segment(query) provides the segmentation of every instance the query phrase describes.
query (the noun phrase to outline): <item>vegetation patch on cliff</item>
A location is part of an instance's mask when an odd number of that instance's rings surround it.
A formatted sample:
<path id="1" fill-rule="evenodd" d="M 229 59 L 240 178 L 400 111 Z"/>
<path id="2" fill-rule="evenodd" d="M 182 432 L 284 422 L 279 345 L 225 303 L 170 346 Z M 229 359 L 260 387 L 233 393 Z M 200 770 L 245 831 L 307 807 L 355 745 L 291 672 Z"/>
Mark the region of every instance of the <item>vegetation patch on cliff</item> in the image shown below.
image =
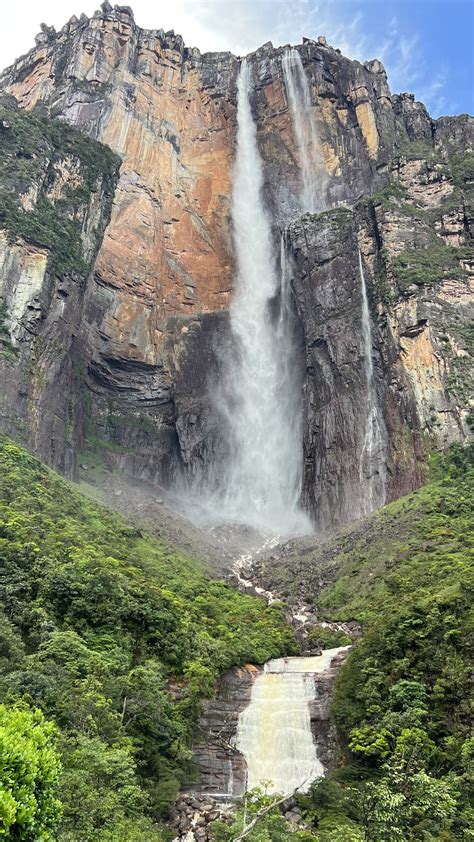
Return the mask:
<path id="1" fill-rule="evenodd" d="M 428 246 L 415 249 L 408 249 L 391 259 L 391 268 L 395 276 L 398 287 L 403 291 L 412 284 L 419 286 L 441 283 L 446 279 L 463 277 L 465 273 L 460 265 L 460 260 L 469 256 L 468 249 L 459 247 L 449 246 L 440 241 L 435 241 Z"/>
<path id="2" fill-rule="evenodd" d="M 11 341 L 10 332 L 7 326 L 7 312 L 4 301 L 0 298 L 0 354 L 2 354 L 9 359 L 15 359 L 16 355 L 15 349 Z"/>
<path id="3" fill-rule="evenodd" d="M 432 141 L 428 139 L 419 138 L 415 139 L 404 138 L 404 139 L 399 145 L 398 152 L 407 160 L 441 160 L 441 155 L 438 149 L 436 149 Z"/>
<path id="4" fill-rule="evenodd" d="M 50 265 L 52 270 L 60 275 L 72 270 L 84 274 L 90 267 L 84 262 L 81 235 L 84 213 L 90 202 L 92 194 L 100 188 L 111 203 L 121 160 L 109 148 L 83 135 L 79 130 L 62 120 L 52 119 L 40 110 L 31 112 L 0 106 L 0 226 L 7 230 L 12 238 L 20 236 L 26 240 L 45 247 L 50 251 Z M 58 174 L 58 167 L 71 160 L 77 163 L 77 175 L 59 198 L 54 199 L 47 195 Z M 26 204 L 20 200 L 27 195 L 29 200 Z"/>
<path id="5" fill-rule="evenodd" d="M 454 182 L 457 186 L 463 189 L 474 187 L 474 153 L 463 150 L 457 150 L 449 156 L 450 171 Z"/>
<path id="6" fill-rule="evenodd" d="M 267 607 L 264 601 L 238 593 L 223 582 L 208 580 L 196 562 L 171 550 L 84 497 L 9 439 L 0 438 L 0 554 L 3 562 L 0 583 L 0 698 L 14 719 L 14 710 L 39 711 L 56 726 L 56 749 L 62 765 L 56 796 L 61 801 L 62 821 L 54 832 L 45 831 L 41 839 L 110 841 L 160 839 L 155 825 L 173 799 L 189 762 L 192 726 L 200 710 L 200 699 L 212 694 L 216 677 L 229 667 L 249 661 L 260 663 L 271 657 L 295 652 L 296 646 L 279 607 Z M 11 838 L 37 840 L 34 831 L 19 836 L 20 825 L 10 822 Z M 0 828 L 4 831 L 6 819 L 0 811 Z"/>
<path id="7" fill-rule="evenodd" d="M 308 213 L 305 215 L 312 219 L 322 220 L 327 224 L 335 228 L 344 228 L 352 224 L 352 212 L 350 208 L 338 207 L 323 211 L 319 213 Z"/>

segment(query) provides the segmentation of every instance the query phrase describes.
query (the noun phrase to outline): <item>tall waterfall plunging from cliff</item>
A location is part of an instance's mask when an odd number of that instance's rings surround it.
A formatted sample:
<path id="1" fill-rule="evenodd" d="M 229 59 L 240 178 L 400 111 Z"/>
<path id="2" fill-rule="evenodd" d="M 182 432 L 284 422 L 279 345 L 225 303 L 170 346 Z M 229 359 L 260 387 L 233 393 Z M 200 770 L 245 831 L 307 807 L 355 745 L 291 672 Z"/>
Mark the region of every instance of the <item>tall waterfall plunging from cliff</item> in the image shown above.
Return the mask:
<path id="1" fill-rule="evenodd" d="M 386 438 L 386 432 L 382 414 L 379 408 L 375 383 L 372 353 L 372 336 L 370 315 L 362 256 L 359 249 L 359 267 L 361 291 L 361 322 L 364 357 L 364 371 L 366 383 L 366 418 L 364 439 L 360 455 L 359 468 L 359 474 L 362 498 L 361 513 L 367 514 L 385 503 L 386 495 L 386 466 L 385 462 Z"/>
<path id="2" fill-rule="evenodd" d="M 233 347 L 225 362 L 217 409 L 222 419 L 228 454 L 222 477 L 224 488 L 223 515 L 228 519 L 282 535 L 310 531 L 310 522 L 299 507 L 302 475 L 301 417 L 301 380 L 299 376 L 283 243 L 279 269 L 271 225 L 263 199 L 263 168 L 257 144 L 256 128 L 250 106 L 250 68 L 243 59 L 238 82 L 237 141 L 233 181 L 232 214 L 237 270 L 235 288 L 230 307 L 230 322 Z"/>
<path id="3" fill-rule="evenodd" d="M 324 774 L 324 768 L 318 757 L 311 727 L 310 704 L 316 697 L 315 674 L 324 672 L 329 669 L 334 658 L 348 647 L 340 647 L 335 649 L 327 650 L 320 656 L 279 659 L 269 661 L 253 685 L 250 703 L 239 717 L 236 746 L 244 757 L 247 769 L 246 790 L 259 786 L 265 788 L 268 793 L 290 794 L 297 790 L 304 792 L 308 790 L 312 781 Z"/>
<path id="4" fill-rule="evenodd" d="M 288 105 L 291 113 L 293 129 L 297 146 L 299 151 L 301 175 L 301 193 L 300 198 L 302 212 L 317 212 L 323 210 L 325 205 L 326 170 L 323 163 L 315 118 L 312 105 L 310 86 L 298 51 L 294 48 L 288 48 L 282 56 L 282 67 Z"/>

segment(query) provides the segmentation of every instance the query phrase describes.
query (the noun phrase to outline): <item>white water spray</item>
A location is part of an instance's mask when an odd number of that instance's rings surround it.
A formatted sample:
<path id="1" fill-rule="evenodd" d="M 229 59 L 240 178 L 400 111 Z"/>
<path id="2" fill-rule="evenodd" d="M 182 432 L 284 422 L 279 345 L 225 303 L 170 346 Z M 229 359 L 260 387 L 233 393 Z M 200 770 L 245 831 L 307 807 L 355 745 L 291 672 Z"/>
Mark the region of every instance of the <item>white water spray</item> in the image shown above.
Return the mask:
<path id="1" fill-rule="evenodd" d="M 361 290 L 361 321 L 364 356 L 364 367 L 366 383 L 366 404 L 367 410 L 364 439 L 359 462 L 359 474 L 362 496 L 362 514 L 367 514 L 385 503 L 386 495 L 385 434 L 385 425 L 379 408 L 375 384 L 372 354 L 372 341 L 371 324 L 364 270 L 361 253 L 359 249 L 359 267 Z"/>
<path id="2" fill-rule="evenodd" d="M 291 113 L 294 134 L 300 157 L 301 179 L 302 183 L 300 200 L 302 212 L 318 212 L 324 209 L 325 203 L 326 170 L 322 156 L 314 112 L 312 105 L 309 83 L 298 51 L 294 48 L 289 48 L 282 56 L 282 67 L 288 105 Z"/>
<path id="3" fill-rule="evenodd" d="M 326 651 L 320 656 L 271 660 L 266 664 L 264 673 L 257 678 L 253 687 L 250 704 L 242 713 L 239 718 L 236 746 L 245 758 L 247 769 L 247 791 L 257 786 L 264 787 L 270 793 L 290 794 L 297 790 L 304 792 L 308 790 L 312 781 L 324 774 L 324 768 L 317 755 L 317 749 L 312 734 L 309 703 L 315 698 L 315 674 L 326 671 L 335 657 L 348 647 L 341 647 Z"/>
<path id="4" fill-rule="evenodd" d="M 232 218 L 237 267 L 236 285 L 230 308 L 230 325 L 235 348 L 232 358 L 226 361 L 222 387 L 218 396 L 218 410 L 222 418 L 229 452 L 227 464 L 223 468 L 224 498 L 221 502 L 223 518 L 284 535 L 310 531 L 310 522 L 299 508 L 302 470 L 301 434 L 301 385 L 298 380 L 291 311 L 283 241 L 281 251 L 282 273 L 280 282 L 270 222 L 263 200 L 263 171 L 250 104 L 250 69 L 244 59 L 238 80 L 237 145 L 232 198 Z"/>

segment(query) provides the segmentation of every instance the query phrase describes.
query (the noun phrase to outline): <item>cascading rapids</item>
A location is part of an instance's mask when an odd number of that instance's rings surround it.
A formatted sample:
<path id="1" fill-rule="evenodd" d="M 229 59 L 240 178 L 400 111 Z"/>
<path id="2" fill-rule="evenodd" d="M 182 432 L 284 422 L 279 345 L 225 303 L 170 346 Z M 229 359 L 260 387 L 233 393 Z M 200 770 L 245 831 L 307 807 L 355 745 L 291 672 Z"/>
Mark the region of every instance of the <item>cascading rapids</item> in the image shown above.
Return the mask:
<path id="1" fill-rule="evenodd" d="M 385 454 L 386 432 L 382 414 L 379 408 L 375 384 L 372 354 L 372 339 L 370 315 L 362 257 L 359 249 L 359 269 L 361 289 L 361 322 L 364 356 L 364 369 L 366 384 L 366 418 L 364 438 L 359 461 L 359 476 L 361 488 L 361 514 L 368 514 L 385 503 L 386 495 L 386 473 Z"/>
<path id="2" fill-rule="evenodd" d="M 329 669 L 334 658 L 349 648 L 347 646 L 324 651 L 320 656 L 277 659 L 267 662 L 263 672 L 256 680 L 253 686 L 250 703 L 239 717 L 236 746 L 246 761 L 247 775 L 246 790 L 263 786 L 268 793 L 290 794 L 297 790 L 301 792 L 307 791 L 312 781 L 324 774 L 324 768 L 318 756 L 311 729 L 310 702 L 316 698 L 315 675 L 324 673 Z"/>
<path id="3" fill-rule="evenodd" d="M 227 459 L 220 468 L 222 493 L 219 500 L 219 515 L 221 519 L 249 525 L 259 530 L 285 535 L 311 531 L 309 520 L 299 507 L 302 473 L 301 424 L 301 387 L 294 341 L 294 326 L 287 279 L 284 242 L 281 249 L 281 273 L 276 259 L 271 223 L 263 199 L 263 168 L 257 144 L 257 135 L 250 104 L 250 67 L 243 59 L 238 81 L 237 140 L 232 199 L 232 215 L 237 274 L 230 310 L 232 349 L 224 363 L 220 386 L 217 391 L 215 404 L 226 443 Z"/>

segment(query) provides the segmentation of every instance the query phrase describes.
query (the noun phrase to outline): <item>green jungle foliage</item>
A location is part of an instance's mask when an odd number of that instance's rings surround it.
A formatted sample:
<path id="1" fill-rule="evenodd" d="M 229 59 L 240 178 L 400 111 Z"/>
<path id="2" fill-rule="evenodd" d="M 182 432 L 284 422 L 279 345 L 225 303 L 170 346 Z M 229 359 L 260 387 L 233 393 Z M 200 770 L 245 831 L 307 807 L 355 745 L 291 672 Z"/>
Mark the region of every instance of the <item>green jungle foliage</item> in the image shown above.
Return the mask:
<path id="1" fill-rule="evenodd" d="M 223 582 L 209 580 L 195 561 L 169 549 L 80 495 L 72 487 L 10 440 L 0 437 L 0 700 L 7 706 L 1 716 L 10 718 L 9 730 L 17 728 L 24 764 L 36 751 L 38 771 L 30 771 L 43 780 L 43 801 L 33 804 L 33 781 L 25 780 L 26 809 L 15 807 L 22 769 L 6 770 L 8 799 L 0 821 L 17 823 L 9 838 L 88 842 L 116 842 L 162 838 L 154 823 L 164 815 L 188 769 L 191 728 L 200 710 L 200 698 L 212 695 L 216 677 L 230 666 L 297 652 L 292 632 L 284 623 L 281 606 L 269 607 L 261 600 L 238 593 Z M 62 820 L 56 832 L 47 832 L 59 814 L 49 792 L 58 772 L 57 755 L 48 742 L 56 732 L 62 767 L 57 793 L 62 805 Z M 21 835 L 21 821 L 43 826 L 40 835 Z M 4 770 L 0 765 L 0 784 L 5 787 Z M 40 709 L 48 721 L 44 722 L 34 709 Z"/>
<path id="2" fill-rule="evenodd" d="M 420 286 L 440 283 L 452 277 L 456 278 L 461 277 L 465 274 L 460 265 L 459 261 L 470 257 L 470 251 L 466 248 L 449 246 L 440 241 L 435 241 L 429 246 L 416 249 L 407 249 L 391 261 L 393 271 L 395 275 L 398 287 L 402 290 L 413 284 Z"/>
<path id="3" fill-rule="evenodd" d="M 332 709 L 342 743 L 338 769 L 314 783 L 308 795 L 295 797 L 303 817 L 295 830 L 285 822 L 278 808 L 264 815 L 246 838 L 251 842 L 298 840 L 305 842 L 449 842 L 473 839 L 474 815 L 470 799 L 473 790 L 474 744 L 470 730 L 470 655 L 472 651 L 473 537 L 474 445 L 464 448 L 455 445 L 446 456 L 432 458 L 430 483 L 415 493 L 389 505 L 366 520 L 362 529 L 353 524 L 344 539 L 334 539 L 334 551 L 322 548 L 316 578 L 332 576 L 333 584 L 325 587 L 316 601 L 325 619 L 354 619 L 362 623 L 363 636 L 351 652 L 338 677 Z M 244 808 L 235 817 L 234 826 L 216 825 L 215 842 L 231 842 L 244 828 Z M 271 799 L 256 791 L 250 795 L 246 810 L 246 822 Z"/>
<path id="4" fill-rule="evenodd" d="M 82 255 L 81 229 L 84 207 L 89 204 L 91 194 L 100 186 L 108 196 L 113 196 L 120 160 L 109 148 L 85 136 L 77 129 L 64 121 L 53 119 L 39 111 L 14 110 L 0 105 L 0 227 L 7 229 L 12 238 L 20 236 L 29 241 L 49 249 L 51 270 L 60 275 L 71 270 L 84 274 L 89 268 L 84 262 Z M 58 164 L 71 158 L 77 161 L 80 178 L 76 187 L 70 187 L 65 195 L 53 202 L 45 195 L 53 182 Z M 31 210 L 25 210 L 18 197 L 32 189 L 39 188 L 38 199 Z"/>
<path id="5" fill-rule="evenodd" d="M 257 822 L 246 838 L 253 842 L 282 842 L 293 839 L 314 839 L 314 837 L 307 834 L 293 833 L 291 829 L 278 809 L 269 809 L 277 803 L 278 797 L 268 796 L 264 788 L 256 788 L 246 795 L 244 802 L 232 817 L 230 822 L 217 821 L 212 824 L 212 836 L 213 842 L 232 842 L 258 817 Z"/>
<path id="6" fill-rule="evenodd" d="M 449 157 L 450 169 L 455 185 L 464 189 L 474 186 L 474 153 L 467 151 L 455 150 Z"/>
<path id="7" fill-rule="evenodd" d="M 366 840 L 469 839 L 473 816 L 468 798 L 474 752 L 474 743 L 470 737 L 470 721 L 472 630 L 472 600 L 474 588 L 474 537 L 472 532 L 474 488 L 474 445 L 464 448 L 455 445 L 447 455 L 432 458 L 431 482 L 414 494 L 392 504 L 376 515 L 377 529 L 369 546 L 356 545 L 339 567 L 337 581 L 320 596 L 326 615 L 357 619 L 363 623 L 364 635 L 341 671 L 334 698 L 333 713 L 348 750 L 343 767 L 330 779 L 314 789 L 315 802 L 323 816 L 328 812 L 325 797 L 347 817 L 363 826 Z"/>
<path id="8" fill-rule="evenodd" d="M 61 805 L 55 794 L 60 770 L 59 756 L 56 747 L 57 732 L 52 723 L 45 720 L 40 710 L 30 710 L 25 706 L 18 705 L 10 708 L 0 703 L 0 837 L 34 841 L 50 838 L 61 816 Z"/>
<path id="9" fill-rule="evenodd" d="M 324 627 L 314 627 L 309 633 L 307 637 L 307 643 L 311 646 L 317 646 L 323 649 L 330 649 L 351 644 L 352 640 L 350 636 L 343 631 L 333 629 Z"/>

